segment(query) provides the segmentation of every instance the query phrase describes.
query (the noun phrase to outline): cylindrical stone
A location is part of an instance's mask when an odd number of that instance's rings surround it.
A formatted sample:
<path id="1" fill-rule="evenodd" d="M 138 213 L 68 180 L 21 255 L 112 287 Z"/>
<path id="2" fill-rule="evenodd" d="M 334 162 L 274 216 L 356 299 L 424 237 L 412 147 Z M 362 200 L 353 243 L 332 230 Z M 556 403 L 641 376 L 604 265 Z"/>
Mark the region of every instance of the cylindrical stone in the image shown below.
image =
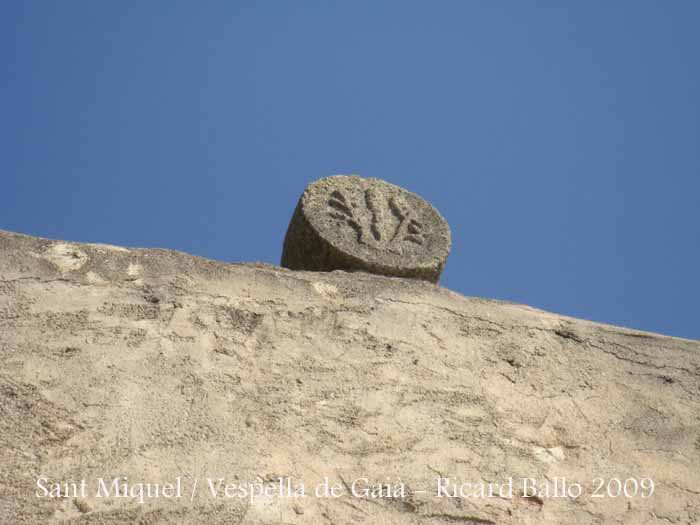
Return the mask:
<path id="1" fill-rule="evenodd" d="M 318 180 L 307 186 L 296 207 L 285 237 L 281 265 L 294 270 L 325 271 L 339 270 L 368 272 L 382 275 L 415 278 L 437 283 L 446 262 L 451 244 L 451 236 L 448 224 L 436 209 L 419 196 L 400 187 L 376 178 L 364 178 L 352 175 L 337 175 Z"/>

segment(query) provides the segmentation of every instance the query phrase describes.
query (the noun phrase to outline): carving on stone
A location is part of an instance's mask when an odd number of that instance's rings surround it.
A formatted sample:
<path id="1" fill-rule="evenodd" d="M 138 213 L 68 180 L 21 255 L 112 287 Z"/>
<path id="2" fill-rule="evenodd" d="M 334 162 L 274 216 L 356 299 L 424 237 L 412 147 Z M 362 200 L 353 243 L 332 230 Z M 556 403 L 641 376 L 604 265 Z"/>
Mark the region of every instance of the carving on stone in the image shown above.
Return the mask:
<path id="1" fill-rule="evenodd" d="M 402 242 L 406 241 L 421 245 L 424 241 L 423 225 L 415 219 L 409 207 L 398 196 L 385 197 L 382 193 L 370 188 L 364 191 L 364 200 L 359 204 L 351 201 L 339 190 L 333 190 L 328 201 L 329 215 L 350 227 L 356 232 L 358 242 L 375 248 L 393 250 Z"/>
<path id="2" fill-rule="evenodd" d="M 308 185 L 299 199 L 285 236 L 281 261 L 282 266 L 295 270 L 318 271 L 361 271 L 389 276 L 415 278 L 437 283 L 449 253 L 451 238 L 448 224 L 435 208 L 417 195 L 380 179 L 364 178 L 354 175 L 336 175 L 320 179 Z"/>

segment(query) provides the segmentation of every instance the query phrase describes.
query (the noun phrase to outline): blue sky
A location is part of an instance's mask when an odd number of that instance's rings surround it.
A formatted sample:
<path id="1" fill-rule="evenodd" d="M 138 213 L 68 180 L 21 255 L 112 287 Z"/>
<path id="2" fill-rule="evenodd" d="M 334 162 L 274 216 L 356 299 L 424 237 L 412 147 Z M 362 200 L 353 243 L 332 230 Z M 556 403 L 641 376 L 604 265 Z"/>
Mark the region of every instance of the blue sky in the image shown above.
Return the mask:
<path id="1" fill-rule="evenodd" d="M 175 249 L 218 260 L 279 262 L 283 237 L 296 201 L 308 182 L 331 174 L 351 173 L 382 178 L 420 194 L 438 208 L 452 226 L 453 247 L 441 284 L 466 295 L 510 300 L 572 316 L 694 339 L 700 339 L 700 130 L 699 3 L 694 1 L 542 2 L 443 1 L 153 2 L 37 1 L 4 2 L 0 10 L 0 171 L 0 228 L 49 238 Z"/>

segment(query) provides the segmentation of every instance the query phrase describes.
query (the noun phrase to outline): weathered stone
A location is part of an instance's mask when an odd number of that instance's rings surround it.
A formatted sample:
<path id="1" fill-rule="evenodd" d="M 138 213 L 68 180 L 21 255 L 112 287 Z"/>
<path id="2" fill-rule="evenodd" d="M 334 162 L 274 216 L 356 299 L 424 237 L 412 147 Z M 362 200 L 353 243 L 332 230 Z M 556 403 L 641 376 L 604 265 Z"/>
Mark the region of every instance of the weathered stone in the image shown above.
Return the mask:
<path id="1" fill-rule="evenodd" d="M 303 193 L 293 215 L 285 238 L 281 265 L 294 270 L 325 271 L 339 270 L 360 271 L 391 276 L 415 278 L 434 282 L 438 281 L 450 250 L 451 238 L 448 224 L 435 208 L 417 195 L 397 186 L 375 178 L 366 178 L 350 175 L 338 175 L 321 179 L 309 185 Z"/>
<path id="2" fill-rule="evenodd" d="M 34 238 L 0 231 L 0 524 L 267 524 L 502 525 L 699 524 L 700 516 L 700 343 L 564 317 L 521 305 L 467 297 L 420 280 L 386 278 L 365 273 L 295 272 L 264 264 L 226 264 L 170 250 L 123 248 Z M 97 497 L 98 480 L 127 479 L 130 485 L 171 482 L 182 479 L 182 498 Z M 223 487 L 232 484 L 265 484 L 266 494 L 230 498 Z M 405 484 L 404 494 L 366 498 L 366 487 Z M 307 497 L 290 497 L 277 489 L 280 479 L 307 488 Z M 38 478 L 66 486 L 59 497 L 43 497 Z M 87 481 L 85 496 L 73 490 L 81 479 Z M 80 264 L 67 264 L 68 254 L 79 254 Z M 339 487 L 334 496 L 316 487 Z"/>

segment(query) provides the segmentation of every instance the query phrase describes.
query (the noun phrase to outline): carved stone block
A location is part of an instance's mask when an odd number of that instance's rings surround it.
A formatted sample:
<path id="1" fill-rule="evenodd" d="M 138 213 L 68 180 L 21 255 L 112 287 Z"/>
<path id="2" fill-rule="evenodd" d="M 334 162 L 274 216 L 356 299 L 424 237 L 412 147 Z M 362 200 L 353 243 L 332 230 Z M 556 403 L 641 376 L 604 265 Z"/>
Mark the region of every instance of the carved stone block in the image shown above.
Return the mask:
<path id="1" fill-rule="evenodd" d="M 444 267 L 451 245 L 451 237 L 448 224 L 435 208 L 417 195 L 397 186 L 375 178 L 366 178 L 350 175 L 339 175 L 320 179 L 307 186 L 297 205 L 285 237 L 281 265 L 290 269 L 316 271 L 347 270 L 421 279 L 437 283 Z"/>

